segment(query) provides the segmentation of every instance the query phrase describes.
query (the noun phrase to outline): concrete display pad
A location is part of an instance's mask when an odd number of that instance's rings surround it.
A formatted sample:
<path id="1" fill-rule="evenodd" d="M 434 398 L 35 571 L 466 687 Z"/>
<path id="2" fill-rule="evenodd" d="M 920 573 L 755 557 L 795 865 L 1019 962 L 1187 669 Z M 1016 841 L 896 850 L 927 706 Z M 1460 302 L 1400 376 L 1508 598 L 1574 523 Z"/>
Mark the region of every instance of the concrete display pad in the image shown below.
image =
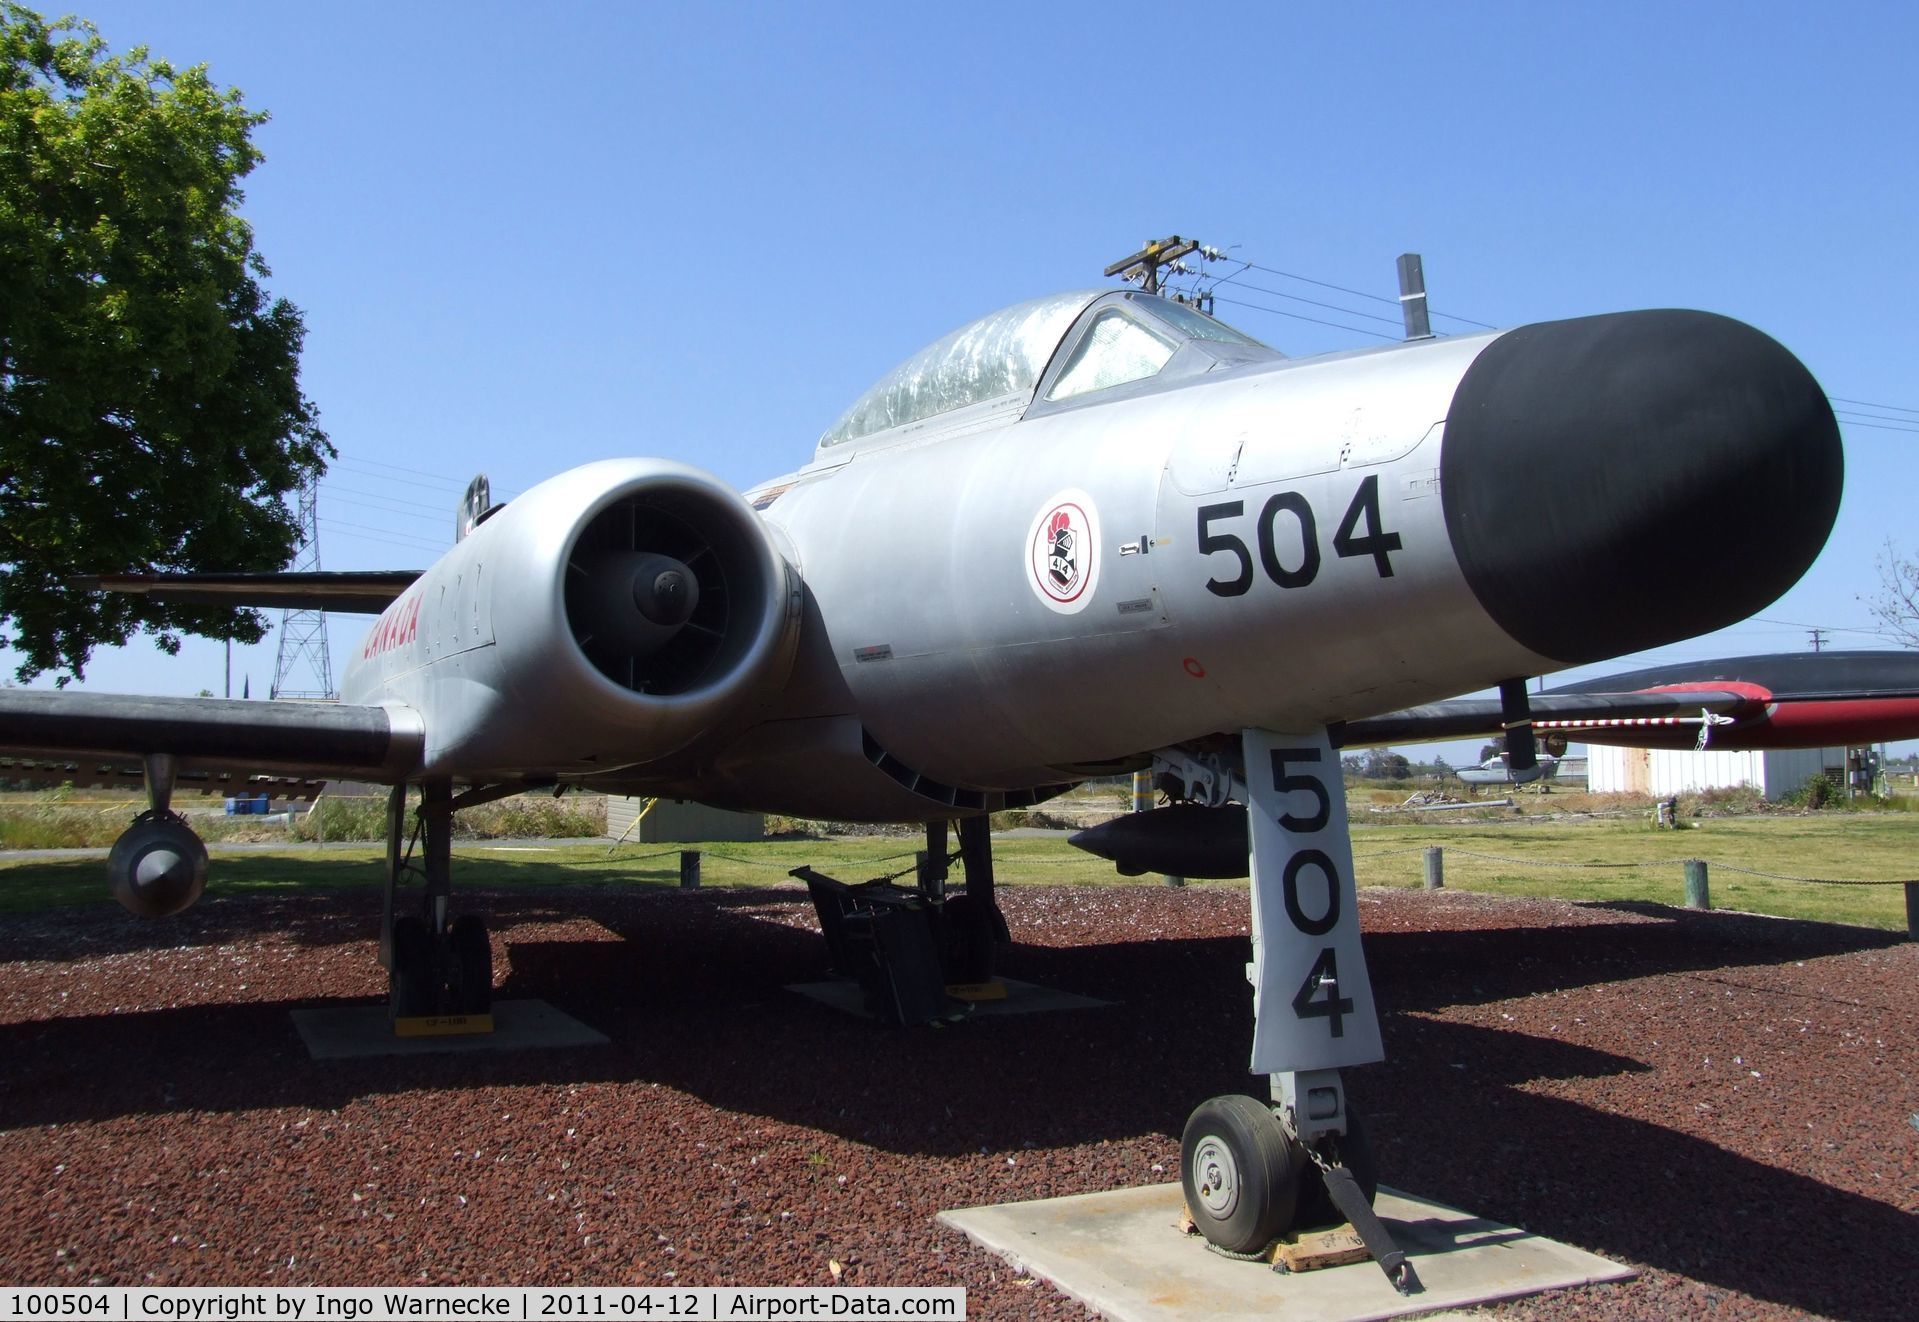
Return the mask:
<path id="1" fill-rule="evenodd" d="M 1569 1286 L 1633 1277 L 1634 1271 L 1581 1250 L 1382 1187 L 1374 1206 L 1414 1266 L 1424 1291 L 1401 1297 L 1372 1260 L 1299 1274 L 1278 1273 L 1264 1263 L 1235 1261 L 1211 1252 L 1200 1237 L 1181 1233 L 1182 1195 L 1176 1184 L 941 1212 L 937 1219 L 1115 1322 L 1173 1322 L 1177 1319 L 1310 1319 L 1322 1322 L 1383 1318 L 1477 1305 Z"/>
<path id="2" fill-rule="evenodd" d="M 1007 993 L 1004 999 L 972 1001 L 970 1014 L 961 1011 L 961 1017 L 979 1017 L 1100 1008 L 1114 1003 L 1077 994 L 1044 987 L 1008 978 L 1000 979 Z M 838 979 L 789 985 L 787 989 L 835 1009 L 866 1018 L 875 1018 L 865 1008 L 860 984 L 852 979 Z"/>
<path id="3" fill-rule="evenodd" d="M 403 1037 L 395 1035 L 384 1004 L 293 1010 L 289 1014 L 314 1060 L 456 1052 L 486 1052 L 604 1045 L 609 1038 L 539 999 L 496 1001 L 492 1008 L 495 1025 L 493 1033 Z"/>

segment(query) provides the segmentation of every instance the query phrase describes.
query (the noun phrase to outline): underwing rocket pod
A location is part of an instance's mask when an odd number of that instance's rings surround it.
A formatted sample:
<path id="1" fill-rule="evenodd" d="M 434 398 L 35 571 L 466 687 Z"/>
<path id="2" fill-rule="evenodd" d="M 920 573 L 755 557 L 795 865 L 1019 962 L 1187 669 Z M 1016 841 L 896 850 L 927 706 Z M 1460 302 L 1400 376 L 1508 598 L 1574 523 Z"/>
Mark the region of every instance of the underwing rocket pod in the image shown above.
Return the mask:
<path id="1" fill-rule="evenodd" d="M 1153 873 L 1196 879 L 1233 879 L 1250 875 L 1247 809 L 1238 803 L 1215 807 L 1181 804 L 1123 816 L 1073 834 L 1067 839 L 1073 846 L 1113 861 L 1120 874 L 1131 876 Z"/>

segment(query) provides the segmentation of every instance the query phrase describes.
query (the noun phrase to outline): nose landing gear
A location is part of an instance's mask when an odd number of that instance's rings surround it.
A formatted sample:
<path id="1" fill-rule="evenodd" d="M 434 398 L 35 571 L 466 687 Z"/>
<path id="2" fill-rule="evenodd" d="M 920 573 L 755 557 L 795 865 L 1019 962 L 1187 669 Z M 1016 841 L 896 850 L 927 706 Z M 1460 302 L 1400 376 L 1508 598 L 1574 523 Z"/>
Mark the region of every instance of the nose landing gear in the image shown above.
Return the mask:
<path id="1" fill-rule="evenodd" d="M 1182 1188 L 1193 1223 L 1214 1247 L 1229 1254 L 1255 1254 L 1291 1230 L 1347 1219 L 1397 1289 L 1406 1294 L 1420 1287 L 1408 1262 L 1370 1206 L 1377 1186 L 1370 1143 L 1346 1099 L 1340 1068 L 1382 1059 L 1383 1050 L 1360 938 L 1350 839 L 1338 762 L 1325 729 L 1285 734 L 1248 729 L 1238 750 L 1159 750 L 1154 769 L 1177 789 L 1173 797 L 1215 808 L 1233 799 L 1247 806 L 1253 959 L 1247 970 L 1254 989 L 1255 1030 L 1251 1067 L 1272 1079 L 1271 1104 L 1242 1096 L 1214 1097 L 1194 1110 L 1182 1135 Z"/>

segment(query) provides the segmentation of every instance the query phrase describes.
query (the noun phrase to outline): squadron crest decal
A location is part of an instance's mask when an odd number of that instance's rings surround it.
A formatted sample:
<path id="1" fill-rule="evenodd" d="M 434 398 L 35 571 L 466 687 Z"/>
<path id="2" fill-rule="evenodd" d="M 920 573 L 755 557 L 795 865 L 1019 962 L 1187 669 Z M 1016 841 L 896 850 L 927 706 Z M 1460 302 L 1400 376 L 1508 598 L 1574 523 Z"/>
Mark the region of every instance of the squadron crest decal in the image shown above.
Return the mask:
<path id="1" fill-rule="evenodd" d="M 1032 525 L 1028 538 L 1029 581 L 1041 601 L 1054 611 L 1067 614 L 1080 612 L 1090 602 L 1098 577 L 1098 524 L 1096 508 L 1088 494 L 1071 488 L 1061 492 L 1048 501 Z"/>

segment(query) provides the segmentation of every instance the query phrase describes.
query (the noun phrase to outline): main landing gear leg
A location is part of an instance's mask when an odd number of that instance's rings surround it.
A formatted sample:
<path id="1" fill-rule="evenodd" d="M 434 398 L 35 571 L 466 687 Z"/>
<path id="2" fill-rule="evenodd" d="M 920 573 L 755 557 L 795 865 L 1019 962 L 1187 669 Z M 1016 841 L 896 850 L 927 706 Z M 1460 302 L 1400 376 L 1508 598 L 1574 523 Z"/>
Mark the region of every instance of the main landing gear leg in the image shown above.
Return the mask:
<path id="1" fill-rule="evenodd" d="M 985 983 L 993 978 L 995 943 L 1010 940 L 1006 923 L 996 904 L 990 834 L 990 818 L 983 815 L 960 819 L 958 826 L 959 846 L 965 881 L 964 895 L 946 901 L 944 917 L 951 938 L 946 973 L 949 983 Z"/>
<path id="2" fill-rule="evenodd" d="M 421 782 L 421 801 L 410 837 L 407 830 L 406 786 L 394 786 L 388 803 L 387 874 L 382 913 L 381 961 L 389 973 L 389 1015 L 396 1023 L 424 1019 L 462 1018 L 472 1022 L 490 1014 L 492 982 L 491 943 L 483 918 L 473 913 L 451 917 L 451 824 L 455 804 L 449 779 L 431 778 Z M 417 912 L 399 913 L 398 890 L 409 876 L 421 882 L 421 906 Z"/>
<path id="3" fill-rule="evenodd" d="M 1210 1242 L 1232 1253 L 1256 1253 L 1293 1228 L 1350 1219 L 1395 1287 L 1407 1294 L 1419 1287 L 1410 1265 L 1370 1208 L 1377 1177 L 1360 1118 L 1348 1107 L 1340 1069 L 1383 1059 L 1379 1029 L 1360 941 L 1350 842 L 1339 763 L 1324 729 L 1295 734 L 1248 730 L 1242 734 L 1240 766 L 1201 766 L 1190 759 L 1165 759 L 1193 796 L 1217 803 L 1235 797 L 1249 807 L 1253 960 L 1247 971 L 1254 988 L 1255 1030 L 1251 1069 L 1270 1076 L 1271 1105 L 1240 1096 L 1212 1098 L 1193 1111 L 1182 1138 L 1182 1182 L 1189 1213 Z"/>

